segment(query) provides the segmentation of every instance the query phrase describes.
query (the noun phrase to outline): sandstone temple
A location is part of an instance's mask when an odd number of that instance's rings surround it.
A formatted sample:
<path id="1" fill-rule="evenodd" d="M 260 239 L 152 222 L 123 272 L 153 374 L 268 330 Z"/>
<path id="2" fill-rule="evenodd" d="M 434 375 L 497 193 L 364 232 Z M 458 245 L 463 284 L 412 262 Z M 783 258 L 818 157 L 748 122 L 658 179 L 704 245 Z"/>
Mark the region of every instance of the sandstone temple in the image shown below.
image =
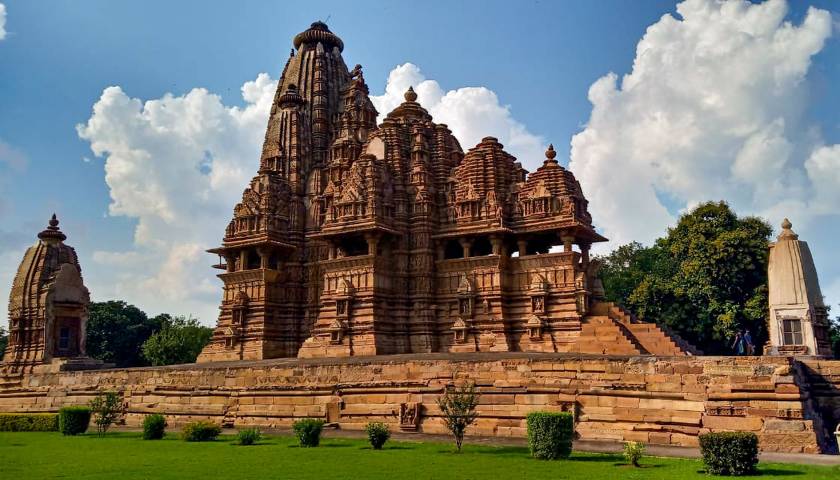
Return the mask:
<path id="1" fill-rule="evenodd" d="M 86 325 L 89 293 L 83 282 L 76 251 L 64 243 L 67 237 L 59 228 L 59 220 L 53 215 L 47 228 L 38 234 L 38 242 L 26 251 L 13 282 L 9 303 L 9 340 L 3 356 L 4 364 L 20 371 L 30 370 L 35 366 L 54 364 L 59 368 L 81 368 L 101 366 L 101 362 L 87 358 L 85 354 Z"/>
<path id="2" fill-rule="evenodd" d="M 212 338 L 195 364 L 115 369 L 85 357 L 85 339 L 89 299 L 75 250 L 68 245 L 55 215 L 25 254 L 14 281 L 10 299 L 9 343 L 0 366 L 0 412 L 54 412 L 63 406 L 86 404 L 104 390 L 118 393 L 123 407 L 119 421 L 136 428 L 149 413 L 163 414 L 171 426 L 201 419 L 229 427 L 289 428 L 298 418 L 321 417 L 331 429 L 362 430 L 368 422 L 383 422 L 403 432 L 446 433 L 444 418 L 436 401 L 449 387 L 471 381 L 479 392 L 478 418 L 467 435 L 525 437 L 529 411 L 572 411 L 577 439 L 697 447 L 699 434 L 717 431 L 755 431 L 764 451 L 838 453 L 832 433 L 840 423 L 840 360 L 827 360 L 827 317 L 810 252 L 786 220 L 776 243 L 769 246 L 768 344 L 762 356 L 704 356 L 674 335 L 605 301 L 596 259 L 589 259 L 591 245 L 607 240 L 596 232 L 582 188 L 549 145 L 541 166 L 530 173 L 491 136 L 466 151 L 445 125 L 437 124 L 409 87 L 404 101 L 379 123 L 360 65 L 348 70 L 342 57 L 344 42 L 319 21 L 297 36 L 274 97 L 257 174 L 246 187 L 216 253 L 223 287 L 219 318 Z"/>
<path id="3" fill-rule="evenodd" d="M 406 353 L 508 351 L 684 355 L 691 348 L 654 325 L 639 323 L 618 307 L 602 301 L 596 263 L 588 258 L 591 244 L 607 240 L 595 231 L 580 184 L 556 159 L 551 145 L 541 167 L 530 173 L 493 137 L 487 137 L 465 152 L 445 124 L 436 124 L 410 87 L 403 102 L 379 124 L 360 65 L 349 71 L 342 57 L 343 41 L 319 21 L 294 38 L 294 48 L 277 86 L 257 172 L 235 210 L 218 253 L 224 292 L 217 329 L 198 361 L 287 357 L 339 357 Z"/>

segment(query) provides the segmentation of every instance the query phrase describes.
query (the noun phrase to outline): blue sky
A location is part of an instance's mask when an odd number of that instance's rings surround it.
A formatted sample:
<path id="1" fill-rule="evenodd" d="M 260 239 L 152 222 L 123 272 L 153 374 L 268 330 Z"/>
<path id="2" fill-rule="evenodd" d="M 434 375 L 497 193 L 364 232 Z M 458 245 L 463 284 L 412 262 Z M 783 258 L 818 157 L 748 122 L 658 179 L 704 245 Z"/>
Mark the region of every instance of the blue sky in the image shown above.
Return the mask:
<path id="1" fill-rule="evenodd" d="M 801 46 L 793 39 L 784 57 L 808 62 L 764 78 L 763 74 L 781 62 L 764 45 L 784 24 L 737 44 L 733 51 L 754 49 L 747 61 L 767 55 L 767 61 L 742 68 L 758 80 L 736 77 L 741 65 L 733 53 L 709 63 L 657 61 L 664 45 L 678 45 L 681 56 L 699 58 L 706 41 L 726 46 L 734 35 L 724 29 L 712 36 L 705 10 L 719 8 L 712 0 L 696 0 L 688 18 L 694 18 L 702 33 L 690 32 L 688 21 L 669 26 L 660 21 L 664 14 L 683 19 L 673 1 L 453 2 L 267 2 L 198 2 L 26 1 L 2 0 L 6 10 L 5 37 L 0 42 L 0 281 L 9 286 L 20 255 L 55 210 L 71 243 L 77 250 L 94 299 L 125 298 L 151 313 L 193 314 L 212 324 L 220 291 L 209 266 L 214 259 L 194 253 L 221 240 L 226 219 L 215 209 L 189 214 L 206 204 L 190 196 L 190 176 L 176 187 L 161 182 L 173 214 L 165 222 L 132 201 L 148 201 L 148 197 L 126 195 L 126 174 L 106 181 L 105 165 L 120 159 L 108 149 L 95 156 L 91 144 L 126 145 L 141 151 L 148 136 L 119 138 L 126 116 L 104 113 L 98 118 L 114 128 L 90 127 L 94 104 L 105 105 L 104 88 L 118 86 L 111 99 L 181 99 L 198 87 L 219 96 L 219 108 L 250 108 L 240 89 L 248 82 L 270 91 L 256 76 L 263 71 L 276 81 L 288 55 L 292 37 L 316 19 L 325 20 L 344 41 L 347 64 L 361 63 L 378 106 L 392 104 L 401 83 L 427 82 L 419 101 L 443 96 L 462 102 L 489 102 L 499 119 L 485 125 L 489 132 L 515 146 L 527 167 L 542 160 L 533 153 L 551 141 L 582 181 L 599 228 L 616 241 L 651 241 L 686 206 L 701 200 L 731 200 L 740 213 L 760 213 L 776 226 L 786 214 L 796 229 L 811 245 L 830 303 L 840 303 L 840 255 L 834 251 L 833 240 L 840 232 L 840 197 L 831 193 L 840 189 L 830 174 L 840 153 L 828 148 L 840 142 L 840 45 L 837 40 L 838 3 L 830 1 L 774 2 L 759 13 L 772 20 L 775 9 L 784 8 L 784 19 L 800 30 Z M 237 160 L 237 173 L 223 192 L 208 188 L 205 195 L 222 197 L 228 213 L 259 160 L 256 156 Z M 172 271 L 204 287 L 173 297 L 148 293 L 150 283 Z M 189 265 L 167 266 L 184 227 L 196 221 L 207 245 L 185 235 L 183 243 L 197 242 Z M 672 125 L 689 116 L 695 123 L 691 129 L 640 130 L 639 108 L 648 108 L 642 119 L 661 114 Z M 828 12 L 829 30 L 806 21 L 810 6 Z M 745 102 L 722 101 L 718 111 L 733 111 L 722 120 L 701 106 L 715 99 L 744 98 Z M 453 129 L 469 139 L 478 134 L 469 118 Z M 430 109 L 436 117 L 458 119 L 443 103 Z M 756 144 L 787 152 L 783 159 L 761 154 Z M 160 144 L 169 140 L 156 137 L 148 151 L 181 151 Z M 243 124 L 261 138 L 265 121 L 248 121 Z M 716 139 L 723 145 L 711 159 L 703 143 Z M 206 149 L 206 163 L 235 153 Z M 755 180 L 771 170 L 788 180 Z M 645 37 L 649 54 L 637 56 L 637 47 Z M 175 155 L 167 162 L 199 162 Z M 609 87 L 608 73 L 617 74 L 617 86 Z M 632 72 L 636 78 L 622 86 L 621 77 Z M 634 187 L 611 186 L 611 177 Z M 746 13 L 729 12 L 731 18 L 744 20 Z M 172 231 L 169 243 L 143 237 L 164 238 Z M 76 129 L 79 124 L 90 126 L 85 135 Z M 669 85 L 667 79 L 680 79 L 682 86 Z M 385 92 L 389 74 L 394 92 Z M 143 183 L 141 170 L 131 185 Z M 656 23 L 662 31 L 645 34 Z M 477 110 L 475 103 L 456 103 Z"/>

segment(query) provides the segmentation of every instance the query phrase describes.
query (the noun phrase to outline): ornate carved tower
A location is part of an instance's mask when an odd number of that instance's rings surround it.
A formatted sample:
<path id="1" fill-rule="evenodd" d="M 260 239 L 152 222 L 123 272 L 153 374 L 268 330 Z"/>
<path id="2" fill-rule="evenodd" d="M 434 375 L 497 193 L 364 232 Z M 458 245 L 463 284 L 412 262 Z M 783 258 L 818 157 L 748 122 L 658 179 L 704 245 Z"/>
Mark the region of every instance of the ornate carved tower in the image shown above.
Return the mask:
<path id="1" fill-rule="evenodd" d="M 84 369 L 98 366 L 102 363 L 85 357 L 85 339 L 88 314 L 89 293 L 82 280 L 81 271 L 75 249 L 63 243 L 67 236 L 59 230 L 57 217 L 53 215 L 48 227 L 38 234 L 38 242 L 27 250 L 15 276 L 9 302 L 9 341 L 3 357 L 4 364 L 12 368 L 28 368 L 58 360 L 62 369 L 72 364 Z"/>
<path id="2" fill-rule="evenodd" d="M 327 184 L 323 172 L 330 146 L 337 134 L 345 97 L 344 89 L 352 77 L 342 58 L 343 43 L 323 22 L 317 22 L 294 38 L 294 47 L 278 83 L 266 131 L 259 171 L 243 194 L 242 202 L 236 206 L 221 247 L 213 250 L 222 260 L 216 267 L 225 271 L 219 275 L 225 285 L 218 323 L 211 342 L 200 355 L 199 361 L 250 359 L 295 356 L 302 340 L 307 337 L 317 309 L 320 287 L 317 262 L 324 251 L 320 242 L 305 242 L 307 231 L 322 213 L 315 199 Z"/>

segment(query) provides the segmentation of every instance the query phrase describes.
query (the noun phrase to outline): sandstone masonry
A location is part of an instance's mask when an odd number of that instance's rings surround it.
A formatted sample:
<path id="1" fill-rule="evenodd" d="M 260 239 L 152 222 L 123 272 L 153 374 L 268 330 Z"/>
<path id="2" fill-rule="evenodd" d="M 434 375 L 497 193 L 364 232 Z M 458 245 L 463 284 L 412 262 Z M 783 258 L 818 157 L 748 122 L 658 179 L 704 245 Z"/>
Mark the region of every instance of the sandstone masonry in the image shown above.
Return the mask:
<path id="1" fill-rule="evenodd" d="M 475 381 L 481 396 L 478 421 L 467 434 L 486 436 L 526 436 L 525 415 L 534 410 L 562 410 L 575 412 L 577 436 L 582 439 L 626 441 L 633 440 L 653 444 L 697 446 L 697 435 L 711 431 L 732 430 L 756 432 L 764 451 L 823 453 L 836 451 L 830 432 L 840 418 L 840 361 L 801 361 L 784 357 L 630 357 L 501 352 L 493 353 L 403 355 L 309 360 L 285 359 L 198 364 L 166 367 L 6 375 L 0 385 L 0 412 L 52 412 L 63 406 L 84 404 L 100 391 L 120 391 L 125 403 L 125 424 L 137 427 L 147 413 L 163 413 L 173 425 L 204 418 L 228 426 L 286 427 L 300 417 L 320 417 L 342 429 L 361 429 L 370 421 L 383 421 L 396 430 L 441 433 L 445 431 L 435 400 L 448 385 Z"/>

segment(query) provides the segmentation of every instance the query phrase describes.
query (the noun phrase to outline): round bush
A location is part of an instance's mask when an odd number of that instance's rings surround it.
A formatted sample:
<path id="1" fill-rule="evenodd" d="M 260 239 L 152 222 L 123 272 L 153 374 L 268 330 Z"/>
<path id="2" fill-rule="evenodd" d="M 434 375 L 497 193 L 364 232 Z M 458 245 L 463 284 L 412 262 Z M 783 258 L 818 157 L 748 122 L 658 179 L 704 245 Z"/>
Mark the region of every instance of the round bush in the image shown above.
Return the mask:
<path id="1" fill-rule="evenodd" d="M 143 423 L 143 440 L 158 440 L 164 437 L 167 424 L 165 417 L 159 414 L 153 414 L 145 416 Z"/>
<path id="2" fill-rule="evenodd" d="M 254 444 L 259 441 L 262 437 L 260 430 L 255 428 L 253 429 L 248 429 L 240 430 L 237 435 L 236 441 L 238 445 L 246 446 Z"/>
<path id="3" fill-rule="evenodd" d="M 366 431 L 370 443 L 373 449 L 380 450 L 390 437 L 390 430 L 387 424 L 376 422 L 366 424 Z"/>
<path id="4" fill-rule="evenodd" d="M 221 427 L 212 422 L 204 421 L 199 421 L 186 424 L 183 428 L 182 433 L 182 439 L 189 442 L 193 442 L 210 441 L 215 440 L 217 436 L 221 433 Z"/>
<path id="5" fill-rule="evenodd" d="M 532 412 L 526 416 L 529 446 L 532 456 L 539 459 L 547 459 L 568 458 L 572 451 L 572 442 L 574 434 L 574 419 L 572 414 L 568 412 Z"/>
<path id="6" fill-rule="evenodd" d="M 708 473 L 716 475 L 729 475 L 736 476 L 747 475 L 755 472 L 758 461 L 758 438 L 756 434 L 751 432 L 714 432 L 698 436 L 703 461 Z"/>
<path id="7" fill-rule="evenodd" d="M 91 418 L 91 409 L 83 406 L 72 406 L 68 407 L 64 407 L 59 410 L 59 431 L 65 435 L 77 435 L 86 432 Z"/>
<path id="8" fill-rule="evenodd" d="M 301 447 L 317 447 L 320 442 L 320 436 L 325 422 L 322 420 L 310 418 L 306 418 L 298 421 L 293 424 L 293 430 L 299 441 Z"/>

